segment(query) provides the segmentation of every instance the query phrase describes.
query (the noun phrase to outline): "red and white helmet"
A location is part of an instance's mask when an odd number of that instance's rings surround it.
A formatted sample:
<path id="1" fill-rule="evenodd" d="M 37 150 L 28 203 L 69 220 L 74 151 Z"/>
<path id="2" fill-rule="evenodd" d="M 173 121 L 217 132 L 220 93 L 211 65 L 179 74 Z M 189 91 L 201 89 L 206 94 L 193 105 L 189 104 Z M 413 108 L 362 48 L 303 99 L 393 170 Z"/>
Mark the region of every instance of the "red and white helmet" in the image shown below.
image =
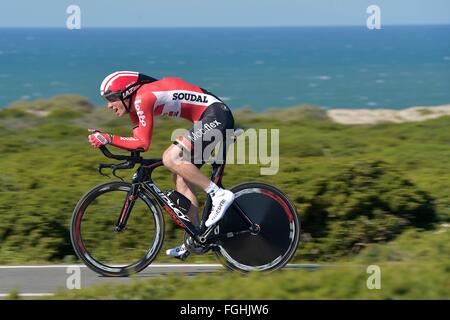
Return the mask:
<path id="1" fill-rule="evenodd" d="M 156 81 L 156 79 L 137 72 L 131 71 L 119 71 L 111 74 L 106 77 L 102 82 L 100 88 L 100 93 L 106 100 L 111 101 L 116 101 L 121 100 L 122 102 L 139 88 L 139 85 L 151 82 Z"/>

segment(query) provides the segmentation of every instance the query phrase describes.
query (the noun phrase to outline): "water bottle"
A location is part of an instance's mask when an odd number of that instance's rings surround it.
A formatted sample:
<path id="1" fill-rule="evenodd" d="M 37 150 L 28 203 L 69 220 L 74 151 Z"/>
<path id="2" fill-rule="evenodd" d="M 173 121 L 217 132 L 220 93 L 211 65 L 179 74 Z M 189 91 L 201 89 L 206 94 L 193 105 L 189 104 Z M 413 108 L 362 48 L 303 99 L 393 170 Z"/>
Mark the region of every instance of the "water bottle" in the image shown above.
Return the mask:
<path id="1" fill-rule="evenodd" d="M 175 190 L 170 189 L 166 194 L 167 196 L 176 206 L 183 214 L 187 214 L 191 206 L 191 201 L 186 197 L 180 193 Z"/>

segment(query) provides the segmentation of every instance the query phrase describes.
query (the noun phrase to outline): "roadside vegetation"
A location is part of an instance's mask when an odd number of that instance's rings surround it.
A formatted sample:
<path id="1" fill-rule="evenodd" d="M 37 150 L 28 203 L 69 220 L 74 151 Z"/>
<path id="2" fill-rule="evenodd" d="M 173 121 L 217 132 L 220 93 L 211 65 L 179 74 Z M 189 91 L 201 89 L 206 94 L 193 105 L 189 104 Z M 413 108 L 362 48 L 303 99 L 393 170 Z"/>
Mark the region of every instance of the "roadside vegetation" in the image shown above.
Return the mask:
<path id="1" fill-rule="evenodd" d="M 385 245 L 372 244 L 353 259 L 340 261 L 339 265 L 323 264 L 319 269 L 288 269 L 268 274 L 255 273 L 247 274 L 226 271 L 187 277 L 183 274 L 169 274 L 168 276 L 143 279 L 137 275 L 131 284 L 117 285 L 111 284 L 94 286 L 86 289 L 57 292 L 53 299 L 195 299 L 252 300 L 277 299 L 281 300 L 316 299 L 447 299 L 450 295 L 450 282 L 449 278 L 450 266 L 448 259 L 442 259 L 450 250 L 450 232 L 445 228 L 432 232 L 424 232 L 408 231 L 392 242 Z M 373 268 L 379 268 L 379 282 L 375 281 Z"/>

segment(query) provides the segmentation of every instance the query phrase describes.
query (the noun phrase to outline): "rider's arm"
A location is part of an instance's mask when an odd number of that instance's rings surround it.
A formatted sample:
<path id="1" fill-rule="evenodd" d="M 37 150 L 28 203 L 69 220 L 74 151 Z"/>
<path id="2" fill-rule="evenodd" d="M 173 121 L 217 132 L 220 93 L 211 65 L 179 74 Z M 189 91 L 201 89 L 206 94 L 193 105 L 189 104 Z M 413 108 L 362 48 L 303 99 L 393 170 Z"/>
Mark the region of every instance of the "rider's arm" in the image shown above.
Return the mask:
<path id="1" fill-rule="evenodd" d="M 149 149 L 151 143 L 153 128 L 153 113 L 154 95 L 141 96 L 143 95 L 137 95 L 134 103 L 134 107 L 136 114 L 130 114 L 130 117 L 133 123 L 139 122 L 138 124 L 133 130 L 133 137 L 127 137 L 113 136 L 112 139 L 111 145 L 124 149 L 131 150 L 142 148 L 146 151 Z"/>

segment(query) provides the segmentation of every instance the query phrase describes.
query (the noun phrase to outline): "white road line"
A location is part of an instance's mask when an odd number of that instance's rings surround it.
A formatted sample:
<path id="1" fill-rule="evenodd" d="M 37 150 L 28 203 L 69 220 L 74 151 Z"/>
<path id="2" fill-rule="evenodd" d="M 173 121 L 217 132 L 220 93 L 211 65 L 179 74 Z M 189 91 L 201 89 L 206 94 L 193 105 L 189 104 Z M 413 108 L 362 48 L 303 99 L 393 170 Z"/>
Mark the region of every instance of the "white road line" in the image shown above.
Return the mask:
<path id="1" fill-rule="evenodd" d="M 0 266 L 0 270 L 5 269 L 44 269 L 61 268 L 76 267 L 83 268 L 87 268 L 87 266 L 83 264 L 69 264 L 65 265 L 12 265 Z M 152 264 L 142 271 L 147 269 L 164 268 L 210 268 L 225 269 L 221 264 Z M 299 268 L 308 268 L 331 267 L 340 267 L 337 265 L 329 265 L 307 264 L 288 264 L 284 267 L 288 269 Z"/>
<path id="2" fill-rule="evenodd" d="M 87 267 L 84 265 L 9 265 L 7 266 L 0 266 L 0 269 L 24 269 L 43 268 L 58 268 L 77 267 Z"/>
<path id="3" fill-rule="evenodd" d="M 288 264 L 283 268 L 317 268 L 321 266 L 323 265 L 313 264 Z"/>
<path id="4" fill-rule="evenodd" d="M 0 269 L 22 269 L 43 268 L 60 268 L 75 267 L 86 268 L 87 266 L 83 264 L 68 264 L 66 265 L 14 265 L 0 266 Z M 147 268 L 170 267 L 222 267 L 223 269 L 223 266 L 219 264 L 153 264 L 147 267 Z"/>
<path id="5" fill-rule="evenodd" d="M 220 264 L 152 264 L 147 267 L 147 268 L 156 267 L 222 267 L 222 268 L 224 267 Z"/>
<path id="6" fill-rule="evenodd" d="M 18 296 L 21 297 L 39 297 L 50 296 L 54 296 L 54 293 L 19 293 Z M 0 293 L 0 298 L 4 298 L 10 296 L 10 294 L 8 293 Z"/>

